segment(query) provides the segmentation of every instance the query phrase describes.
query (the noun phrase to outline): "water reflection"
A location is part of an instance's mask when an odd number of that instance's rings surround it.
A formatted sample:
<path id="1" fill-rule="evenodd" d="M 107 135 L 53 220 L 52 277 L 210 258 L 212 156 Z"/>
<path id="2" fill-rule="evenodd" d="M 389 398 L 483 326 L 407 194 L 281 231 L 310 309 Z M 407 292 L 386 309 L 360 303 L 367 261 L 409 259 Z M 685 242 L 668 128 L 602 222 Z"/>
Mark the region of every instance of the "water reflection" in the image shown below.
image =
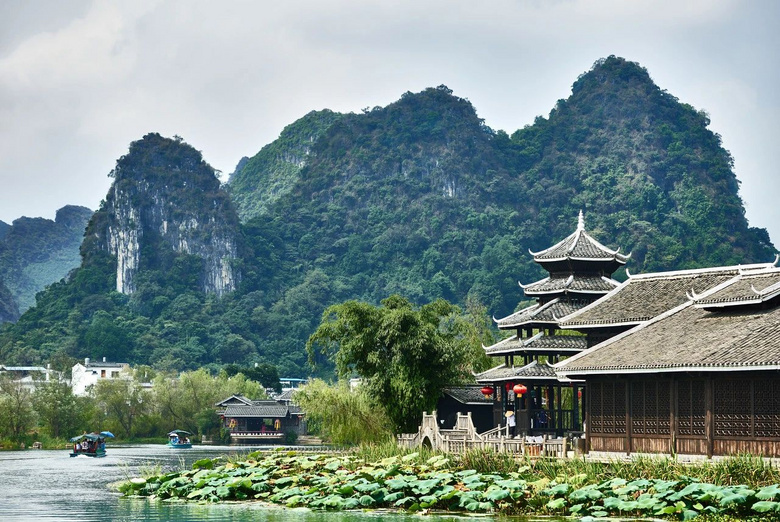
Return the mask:
<path id="1" fill-rule="evenodd" d="M 86 457 L 70 458 L 66 450 L 53 451 L 37 450 L 0 452 L 0 521 L 39 520 L 86 521 L 232 521 L 353 522 L 371 520 L 390 520 L 394 522 L 421 521 L 419 516 L 392 512 L 314 512 L 303 509 L 289 509 L 255 503 L 192 504 L 188 503 L 152 502 L 145 499 L 127 499 L 108 489 L 108 484 L 137 475 L 145 468 L 154 467 L 164 471 L 190 465 L 198 459 L 224 454 L 246 453 L 256 448 L 198 447 L 187 450 L 174 450 L 162 445 L 141 445 L 128 447 L 109 446 L 106 458 L 95 459 Z M 424 518 L 429 521 L 468 520 L 472 517 L 443 515 Z M 493 520 L 493 517 L 480 517 L 480 520 Z"/>

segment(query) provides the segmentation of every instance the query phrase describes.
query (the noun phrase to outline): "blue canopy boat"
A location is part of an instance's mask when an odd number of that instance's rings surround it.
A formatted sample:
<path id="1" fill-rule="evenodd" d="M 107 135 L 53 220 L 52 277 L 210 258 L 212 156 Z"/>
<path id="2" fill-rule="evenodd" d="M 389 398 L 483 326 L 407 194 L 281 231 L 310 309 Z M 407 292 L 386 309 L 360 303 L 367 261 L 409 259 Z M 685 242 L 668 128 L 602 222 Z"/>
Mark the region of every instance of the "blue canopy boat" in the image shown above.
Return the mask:
<path id="1" fill-rule="evenodd" d="M 171 431 L 168 435 L 169 439 L 168 446 L 172 448 L 184 449 L 193 447 L 189 438 L 191 434 L 190 432 L 183 430 L 179 430 L 178 429 Z"/>
<path id="2" fill-rule="evenodd" d="M 86 456 L 87 457 L 98 458 L 106 456 L 105 439 L 109 437 L 113 438 L 115 436 L 110 432 L 104 431 L 99 433 L 87 433 L 71 438 L 70 442 L 74 443 L 73 449 L 70 454 L 70 457 Z"/>

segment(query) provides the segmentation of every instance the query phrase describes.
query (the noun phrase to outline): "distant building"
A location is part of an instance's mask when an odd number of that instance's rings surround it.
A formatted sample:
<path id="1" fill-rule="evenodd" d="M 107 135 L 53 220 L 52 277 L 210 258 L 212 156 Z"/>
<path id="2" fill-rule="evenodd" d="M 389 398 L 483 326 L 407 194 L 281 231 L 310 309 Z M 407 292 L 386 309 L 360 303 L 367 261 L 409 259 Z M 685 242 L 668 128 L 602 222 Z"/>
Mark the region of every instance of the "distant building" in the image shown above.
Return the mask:
<path id="1" fill-rule="evenodd" d="M 63 379 L 61 373 L 51 369 L 50 364 L 46 367 L 34 366 L 10 366 L 0 365 L 0 375 L 9 375 L 16 382 L 22 383 L 23 387 L 33 392 L 37 386 L 44 383 Z"/>
<path id="2" fill-rule="evenodd" d="M 304 415 L 300 408 L 289 400 L 252 400 L 240 395 L 234 395 L 215 404 L 223 423 L 223 427 L 230 431 L 231 442 L 242 444 L 284 440 L 286 433 L 293 432 L 298 435 L 306 435 L 306 424 L 304 420 Z"/>
<path id="3" fill-rule="evenodd" d="M 99 381 L 108 379 L 131 378 L 130 367 L 128 363 L 124 363 L 106 362 L 105 356 L 101 362 L 92 362 L 90 358 L 86 358 L 84 364 L 78 363 L 72 367 L 72 375 L 71 386 L 74 395 L 80 396 L 84 396 L 88 394 L 91 387 L 95 385 Z"/>

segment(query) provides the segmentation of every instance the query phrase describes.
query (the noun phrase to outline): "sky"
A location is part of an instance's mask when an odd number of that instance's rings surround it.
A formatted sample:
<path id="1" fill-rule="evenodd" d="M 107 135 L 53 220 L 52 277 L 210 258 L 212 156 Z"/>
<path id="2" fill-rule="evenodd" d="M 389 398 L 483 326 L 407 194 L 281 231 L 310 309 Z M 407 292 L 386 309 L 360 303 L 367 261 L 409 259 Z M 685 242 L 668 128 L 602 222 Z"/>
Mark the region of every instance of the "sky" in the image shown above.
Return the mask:
<path id="1" fill-rule="evenodd" d="M 110 186 L 108 174 L 133 141 L 150 132 L 183 137 L 226 179 L 243 156 L 251 156 L 277 137 L 284 127 L 314 109 L 350 112 L 391 103 L 404 94 L 443 84 L 470 101 L 490 128 L 511 133 L 550 111 L 558 99 L 569 97 L 572 83 L 598 59 L 614 54 L 645 66 L 657 85 L 711 117 L 710 129 L 722 136 L 724 147 L 732 153 L 750 225 L 765 228 L 780 247 L 780 179 L 777 175 L 780 110 L 780 2 L 769 0 L 491 0 L 396 0 L 389 2 L 358 0 L 213 1 L 191 0 L 0 0 L 0 220 L 10 223 L 20 216 L 53 218 L 57 209 L 70 203 L 96 209 Z"/>

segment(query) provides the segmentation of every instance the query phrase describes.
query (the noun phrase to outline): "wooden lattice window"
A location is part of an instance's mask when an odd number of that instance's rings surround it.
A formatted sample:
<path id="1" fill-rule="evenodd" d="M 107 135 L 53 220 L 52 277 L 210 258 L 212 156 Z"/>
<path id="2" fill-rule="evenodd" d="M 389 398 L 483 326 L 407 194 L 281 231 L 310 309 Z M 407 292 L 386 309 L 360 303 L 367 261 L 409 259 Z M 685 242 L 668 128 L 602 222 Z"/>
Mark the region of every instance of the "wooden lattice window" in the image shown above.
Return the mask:
<path id="1" fill-rule="evenodd" d="M 706 415 L 705 406 L 705 384 L 703 380 L 685 380 L 678 382 L 677 389 L 677 407 L 678 415 L 677 434 L 682 435 L 696 436 L 705 437 L 705 419 Z"/>
<path id="2" fill-rule="evenodd" d="M 780 437 L 780 383 L 773 379 L 763 379 L 754 382 L 754 432 L 753 436 L 772 438 Z"/>
<path id="3" fill-rule="evenodd" d="M 626 385 L 622 382 L 589 383 L 590 403 L 590 433 L 607 434 L 626 434 L 626 402 L 625 397 Z"/>
<path id="4" fill-rule="evenodd" d="M 669 382 L 655 380 L 653 381 L 636 381 L 631 383 L 631 409 L 632 433 L 636 434 L 659 435 L 669 435 L 669 429 L 670 423 Z"/>
<path id="5" fill-rule="evenodd" d="M 729 380 L 727 393 L 715 393 L 713 409 L 714 417 L 714 429 L 716 437 L 752 437 L 751 420 L 751 394 L 751 382 L 747 380 Z"/>

